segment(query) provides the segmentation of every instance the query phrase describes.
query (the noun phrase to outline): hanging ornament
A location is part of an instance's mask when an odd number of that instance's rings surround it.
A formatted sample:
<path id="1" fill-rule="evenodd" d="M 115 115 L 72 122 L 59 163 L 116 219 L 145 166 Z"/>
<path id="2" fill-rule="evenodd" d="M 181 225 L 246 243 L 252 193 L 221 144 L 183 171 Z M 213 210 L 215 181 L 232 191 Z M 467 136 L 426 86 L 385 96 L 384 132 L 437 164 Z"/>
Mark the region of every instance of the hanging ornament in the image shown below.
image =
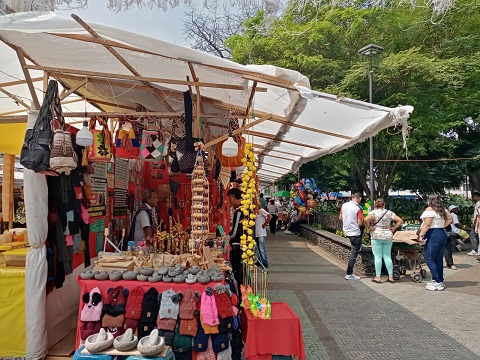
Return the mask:
<path id="1" fill-rule="evenodd" d="M 241 187 L 242 193 L 242 205 L 241 210 L 245 218 L 242 223 L 244 232 L 241 236 L 240 241 L 243 252 L 242 256 L 243 262 L 249 266 L 253 266 L 255 262 L 255 241 L 254 234 L 256 214 L 256 203 L 255 199 L 256 195 L 256 168 L 255 164 L 256 158 L 254 153 L 252 150 L 252 144 L 248 143 L 245 146 L 245 158 L 241 160 L 245 167 L 243 171 L 244 175 L 242 179 L 242 183 Z"/>

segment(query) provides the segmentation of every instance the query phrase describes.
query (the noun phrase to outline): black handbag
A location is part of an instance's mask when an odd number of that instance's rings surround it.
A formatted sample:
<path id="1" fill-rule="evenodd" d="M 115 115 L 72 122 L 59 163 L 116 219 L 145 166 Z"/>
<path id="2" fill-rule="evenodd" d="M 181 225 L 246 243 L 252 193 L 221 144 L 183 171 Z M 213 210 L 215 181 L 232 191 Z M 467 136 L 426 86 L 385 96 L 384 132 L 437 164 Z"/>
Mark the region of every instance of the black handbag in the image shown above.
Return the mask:
<path id="1" fill-rule="evenodd" d="M 39 172 L 48 170 L 50 165 L 50 159 L 51 145 L 53 138 L 53 109 L 55 96 L 58 96 L 58 83 L 54 80 L 50 80 L 39 114 L 33 128 L 26 131 L 23 147 L 21 148 L 20 163 L 26 168 L 36 172 Z"/>

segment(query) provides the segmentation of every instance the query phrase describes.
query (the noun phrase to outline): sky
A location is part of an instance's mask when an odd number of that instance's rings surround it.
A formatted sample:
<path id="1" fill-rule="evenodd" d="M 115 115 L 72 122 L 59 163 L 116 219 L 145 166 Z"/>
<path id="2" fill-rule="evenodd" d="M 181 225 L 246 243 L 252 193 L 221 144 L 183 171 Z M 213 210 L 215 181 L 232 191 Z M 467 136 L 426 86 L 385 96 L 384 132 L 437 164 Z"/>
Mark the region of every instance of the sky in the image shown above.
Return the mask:
<path id="1" fill-rule="evenodd" d="M 180 5 L 175 8 L 164 11 L 157 7 L 151 9 L 147 7 L 141 8 L 132 8 L 128 10 L 117 13 L 108 9 L 106 4 L 108 0 L 89 0 L 86 9 L 60 10 L 55 11 L 57 15 L 68 17 L 73 13 L 79 16 L 88 23 L 95 23 L 114 27 L 138 33 L 174 43 L 180 45 L 188 46 L 188 42 L 184 40 L 182 35 L 183 29 L 183 22 L 185 6 Z"/>

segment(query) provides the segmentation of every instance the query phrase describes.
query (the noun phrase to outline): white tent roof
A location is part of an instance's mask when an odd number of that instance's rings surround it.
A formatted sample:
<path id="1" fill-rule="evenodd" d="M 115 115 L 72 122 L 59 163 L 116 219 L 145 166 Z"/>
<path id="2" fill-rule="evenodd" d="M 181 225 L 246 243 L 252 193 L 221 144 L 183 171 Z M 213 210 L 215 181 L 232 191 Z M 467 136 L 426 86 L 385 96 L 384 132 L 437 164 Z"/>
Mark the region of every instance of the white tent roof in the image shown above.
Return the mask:
<path id="1" fill-rule="evenodd" d="M 137 34 L 97 24 L 85 24 L 80 18 L 64 18 L 48 13 L 21 13 L 0 17 L 0 54 L 1 58 L 0 87 L 7 96 L 0 96 L 0 123 L 22 120 L 12 115 L 24 110 L 11 99 L 14 94 L 28 106 L 33 95 L 24 82 L 15 81 L 25 79 L 25 70 L 33 78 L 36 96 L 41 103 L 44 71 L 61 82 L 65 89 L 72 89 L 71 102 L 63 106 L 67 116 L 82 117 L 84 110 L 83 98 L 103 112 L 113 114 L 134 112 L 140 106 L 150 113 L 183 113 L 183 92 L 191 89 L 194 102 L 198 91 L 201 97 L 202 135 L 207 145 L 215 143 L 219 137 L 227 133 L 229 112 L 233 111 L 246 120 L 247 127 L 243 131 L 254 145 L 259 158 L 258 173 L 263 184 L 268 183 L 291 171 L 296 171 L 301 164 L 323 155 L 335 152 L 361 141 L 383 129 L 406 121 L 413 108 L 409 106 L 392 109 L 309 90 L 309 79 L 295 71 L 268 65 L 242 65 L 188 48 Z M 24 53 L 25 59 L 24 68 L 20 66 L 19 59 Z"/>

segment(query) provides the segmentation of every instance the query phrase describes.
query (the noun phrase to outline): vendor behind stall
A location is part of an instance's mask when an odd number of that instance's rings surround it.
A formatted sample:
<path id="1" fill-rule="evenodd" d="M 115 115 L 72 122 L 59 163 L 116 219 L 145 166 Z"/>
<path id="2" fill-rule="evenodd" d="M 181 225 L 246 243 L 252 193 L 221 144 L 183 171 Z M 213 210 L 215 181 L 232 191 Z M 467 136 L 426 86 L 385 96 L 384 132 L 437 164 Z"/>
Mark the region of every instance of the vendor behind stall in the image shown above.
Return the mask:
<path id="1" fill-rule="evenodd" d="M 242 221 L 244 217 L 241 207 L 242 195 L 242 191 L 237 188 L 231 188 L 227 193 L 230 204 L 234 210 L 233 219 L 231 223 L 230 236 L 230 254 L 229 258 L 233 271 L 235 279 L 238 285 L 243 284 L 242 250 L 240 243 L 240 238 L 243 233 L 243 228 Z"/>
<path id="2" fill-rule="evenodd" d="M 149 189 L 143 192 L 142 197 L 142 203 L 132 219 L 129 238 L 130 241 L 141 241 L 145 239 L 148 243 L 156 232 L 157 226 L 157 217 L 156 208 L 158 204 L 158 195 L 153 190 Z"/>

